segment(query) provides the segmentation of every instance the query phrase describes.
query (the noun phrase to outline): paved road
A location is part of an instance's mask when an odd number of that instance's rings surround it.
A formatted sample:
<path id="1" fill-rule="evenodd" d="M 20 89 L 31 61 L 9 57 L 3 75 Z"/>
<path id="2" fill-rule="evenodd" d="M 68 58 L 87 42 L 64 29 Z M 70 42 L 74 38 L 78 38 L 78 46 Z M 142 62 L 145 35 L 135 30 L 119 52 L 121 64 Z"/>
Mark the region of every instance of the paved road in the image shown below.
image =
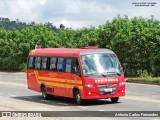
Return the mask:
<path id="1" fill-rule="evenodd" d="M 126 88 L 127 92 L 125 97 L 120 98 L 119 102 L 115 104 L 112 104 L 109 99 L 107 100 L 102 99 L 102 100 L 87 101 L 84 105 L 80 106 L 75 105 L 72 99 L 65 98 L 61 97 L 56 97 L 52 100 L 47 101 L 42 99 L 41 94 L 42 93 L 35 92 L 27 89 L 27 84 L 26 77 L 25 73 L 8 73 L 0 72 L 0 111 L 7 110 L 17 111 L 21 110 L 28 111 L 77 111 L 128 111 L 160 111 L 160 86 L 152 85 L 147 85 L 131 83 L 126 83 Z M 124 119 L 122 120 L 135 119 L 140 120 L 140 119 L 144 120 L 148 119 L 149 120 L 159 120 L 160 118 L 135 118 L 137 117 L 131 118 L 126 118 L 128 117 L 120 119 Z M 101 119 L 106 120 L 106 118 L 102 117 L 98 118 L 91 118 L 94 120 Z M 66 117 L 68 118 L 55 118 L 58 119 L 70 119 L 72 118 Z M 116 118 L 115 118 L 111 117 L 113 118 L 108 118 L 115 120 L 120 118 Z M 79 118 L 74 117 L 74 118 L 71 119 L 77 119 Z M 90 118 L 82 118 L 85 119 L 92 119 Z"/>

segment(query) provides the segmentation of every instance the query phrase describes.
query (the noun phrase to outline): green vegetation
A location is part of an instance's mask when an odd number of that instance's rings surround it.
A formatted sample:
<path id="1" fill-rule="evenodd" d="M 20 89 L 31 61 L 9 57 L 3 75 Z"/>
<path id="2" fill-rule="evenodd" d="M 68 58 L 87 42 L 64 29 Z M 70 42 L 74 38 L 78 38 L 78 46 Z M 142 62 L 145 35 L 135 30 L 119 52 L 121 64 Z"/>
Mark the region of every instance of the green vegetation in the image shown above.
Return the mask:
<path id="1" fill-rule="evenodd" d="M 152 15 L 150 18 L 135 17 L 130 19 L 126 16 L 121 17 L 120 14 L 111 21 L 106 21 L 105 25 L 101 25 L 97 28 L 93 27 L 77 29 L 75 30 L 71 28 L 66 28 L 61 23 L 60 28 L 57 28 L 50 23 L 40 24 L 35 24 L 34 22 L 30 23 L 23 23 L 18 21 L 11 21 L 6 18 L 0 18 L 0 70 L 17 71 L 23 70 L 24 72 L 24 67 L 26 62 L 29 51 L 33 49 L 37 43 L 44 47 L 54 47 L 52 48 L 63 46 L 69 48 L 78 48 L 84 46 L 92 45 L 96 45 L 103 48 L 108 48 L 112 50 L 117 54 L 119 59 L 121 63 L 125 63 L 126 68 L 125 72 L 126 76 L 134 77 L 143 76 L 156 76 L 154 77 L 160 76 L 160 20 L 156 20 Z"/>
<path id="2" fill-rule="evenodd" d="M 141 83 L 150 84 L 160 85 L 160 77 L 137 77 L 133 78 L 127 78 L 127 82 L 137 83 Z"/>

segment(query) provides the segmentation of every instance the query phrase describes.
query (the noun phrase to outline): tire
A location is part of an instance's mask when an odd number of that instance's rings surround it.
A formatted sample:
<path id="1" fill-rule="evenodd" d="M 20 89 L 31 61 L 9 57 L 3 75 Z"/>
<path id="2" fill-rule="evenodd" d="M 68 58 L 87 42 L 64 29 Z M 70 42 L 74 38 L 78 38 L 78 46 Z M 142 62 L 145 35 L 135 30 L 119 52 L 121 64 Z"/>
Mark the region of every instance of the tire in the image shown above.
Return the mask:
<path id="1" fill-rule="evenodd" d="M 77 90 L 75 93 L 75 101 L 77 105 L 81 105 L 82 104 L 82 100 L 80 94 L 81 93 Z"/>
<path id="2" fill-rule="evenodd" d="M 44 87 L 43 85 L 41 92 L 42 90 L 42 95 L 43 99 L 48 100 L 52 98 L 52 95 L 47 94 L 46 89 L 45 85 Z"/>
<path id="3" fill-rule="evenodd" d="M 115 98 L 110 98 L 112 103 L 117 103 L 119 99 L 119 97 L 113 97 Z"/>

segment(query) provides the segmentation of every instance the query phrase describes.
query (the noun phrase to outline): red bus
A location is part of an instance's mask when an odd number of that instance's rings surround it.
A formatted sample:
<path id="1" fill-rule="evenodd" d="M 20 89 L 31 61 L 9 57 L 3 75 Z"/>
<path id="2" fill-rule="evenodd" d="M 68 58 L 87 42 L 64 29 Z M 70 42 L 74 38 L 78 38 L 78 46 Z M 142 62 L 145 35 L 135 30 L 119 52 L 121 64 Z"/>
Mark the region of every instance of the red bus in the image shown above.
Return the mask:
<path id="1" fill-rule="evenodd" d="M 84 47 L 82 48 L 78 48 L 74 49 L 70 48 L 41 48 L 35 49 L 30 52 L 28 56 L 27 73 L 28 88 L 35 91 L 42 92 L 43 99 L 49 99 L 53 96 L 61 96 L 65 97 L 74 98 L 77 104 L 81 104 L 82 100 L 89 99 L 106 99 L 110 98 L 112 102 L 117 102 L 120 96 L 125 96 L 125 84 L 124 73 L 119 61 L 115 53 L 109 49 L 105 49 L 93 47 Z"/>

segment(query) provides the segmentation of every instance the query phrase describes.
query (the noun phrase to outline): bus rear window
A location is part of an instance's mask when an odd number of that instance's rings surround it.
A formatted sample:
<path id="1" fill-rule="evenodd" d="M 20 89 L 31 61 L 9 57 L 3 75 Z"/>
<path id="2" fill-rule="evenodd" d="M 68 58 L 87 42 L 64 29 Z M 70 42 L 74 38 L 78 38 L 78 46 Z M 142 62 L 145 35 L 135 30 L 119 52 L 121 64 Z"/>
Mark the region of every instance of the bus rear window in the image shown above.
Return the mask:
<path id="1" fill-rule="evenodd" d="M 33 57 L 29 57 L 28 63 L 28 67 L 29 69 L 33 69 Z"/>

